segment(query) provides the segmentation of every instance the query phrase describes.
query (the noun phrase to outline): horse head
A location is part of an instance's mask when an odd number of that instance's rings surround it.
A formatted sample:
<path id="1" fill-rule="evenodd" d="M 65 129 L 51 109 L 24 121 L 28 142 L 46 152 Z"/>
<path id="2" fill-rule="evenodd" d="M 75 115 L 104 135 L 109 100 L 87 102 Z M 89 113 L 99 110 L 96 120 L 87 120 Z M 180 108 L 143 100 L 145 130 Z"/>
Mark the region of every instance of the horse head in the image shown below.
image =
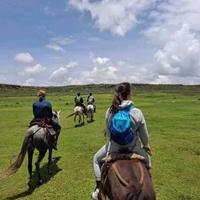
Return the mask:
<path id="1" fill-rule="evenodd" d="M 57 111 L 53 111 L 53 113 L 52 120 L 60 125 L 60 116 L 61 110 Z"/>

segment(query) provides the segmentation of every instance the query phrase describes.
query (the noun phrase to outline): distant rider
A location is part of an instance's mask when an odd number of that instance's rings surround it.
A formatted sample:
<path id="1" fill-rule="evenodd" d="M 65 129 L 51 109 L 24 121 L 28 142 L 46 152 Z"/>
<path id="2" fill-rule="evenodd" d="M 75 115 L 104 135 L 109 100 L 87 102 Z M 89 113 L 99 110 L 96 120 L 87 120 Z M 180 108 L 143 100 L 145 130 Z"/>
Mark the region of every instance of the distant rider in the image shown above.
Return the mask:
<path id="1" fill-rule="evenodd" d="M 94 112 L 96 112 L 96 107 L 95 100 L 92 94 L 93 93 L 89 93 L 88 97 L 87 98 L 87 104 L 90 105 L 90 104 L 94 106 Z"/>
<path id="2" fill-rule="evenodd" d="M 52 110 L 52 106 L 50 102 L 45 99 L 46 95 L 46 92 L 43 90 L 39 90 L 37 94 L 38 100 L 33 103 L 33 113 L 34 117 L 32 121 L 30 122 L 30 126 L 37 124 L 41 124 L 40 125 L 43 123 L 50 125 L 52 125 L 52 126 L 56 133 L 56 138 L 54 143 L 53 146 L 54 149 L 57 150 L 57 142 L 59 134 L 60 134 L 61 126 L 57 123 L 52 120 L 53 115 Z"/>
<path id="3" fill-rule="evenodd" d="M 84 104 L 83 98 L 81 97 L 80 93 L 77 93 L 77 95 L 74 100 L 75 104 L 75 108 L 76 106 L 80 106 L 83 108 L 85 115 L 86 113 L 86 108 Z"/>

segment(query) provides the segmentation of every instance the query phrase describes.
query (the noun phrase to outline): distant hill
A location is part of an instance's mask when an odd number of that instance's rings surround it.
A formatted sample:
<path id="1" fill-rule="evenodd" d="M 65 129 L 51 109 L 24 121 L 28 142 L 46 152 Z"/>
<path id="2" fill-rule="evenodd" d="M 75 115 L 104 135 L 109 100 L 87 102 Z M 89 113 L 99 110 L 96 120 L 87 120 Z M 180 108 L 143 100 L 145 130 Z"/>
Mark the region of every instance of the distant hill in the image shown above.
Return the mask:
<path id="1" fill-rule="evenodd" d="M 54 87 L 40 87 L 26 86 L 14 85 L 0 84 L 0 96 L 35 96 L 35 93 L 36 95 L 38 89 L 45 89 L 51 95 L 57 95 L 61 94 L 74 95 L 78 92 L 81 92 L 81 94 L 88 94 L 89 92 L 96 93 L 112 93 L 113 87 L 114 89 L 115 84 L 99 84 L 77 85 L 64 86 Z M 200 85 L 170 85 L 160 84 L 156 85 L 152 84 L 132 84 L 133 93 L 137 94 L 144 93 L 160 92 L 171 93 L 184 93 L 190 95 L 196 93 L 194 94 L 200 93 Z"/>

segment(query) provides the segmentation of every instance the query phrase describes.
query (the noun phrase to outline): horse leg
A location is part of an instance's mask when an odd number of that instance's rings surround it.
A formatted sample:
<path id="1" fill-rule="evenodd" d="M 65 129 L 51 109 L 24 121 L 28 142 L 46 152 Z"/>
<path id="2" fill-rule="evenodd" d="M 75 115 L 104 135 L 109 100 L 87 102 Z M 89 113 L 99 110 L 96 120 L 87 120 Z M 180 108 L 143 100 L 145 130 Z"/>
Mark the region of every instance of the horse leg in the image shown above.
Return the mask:
<path id="1" fill-rule="evenodd" d="M 34 148 L 35 147 L 31 144 L 28 148 L 28 168 L 29 176 L 29 180 L 31 180 L 32 176 L 32 163 Z"/>
<path id="2" fill-rule="evenodd" d="M 85 118 L 84 113 L 82 116 L 83 120 L 83 124 L 84 124 L 84 120 Z"/>
<path id="3" fill-rule="evenodd" d="M 91 114 L 91 121 L 93 121 L 93 111 Z"/>
<path id="4" fill-rule="evenodd" d="M 39 180 L 38 183 L 41 184 L 42 184 L 42 181 L 41 176 L 39 170 L 40 172 L 39 167 L 40 169 L 40 163 L 43 158 L 44 158 L 46 151 L 47 150 L 43 151 L 39 151 L 39 155 L 37 160 L 35 164 L 37 173 L 38 175 Z"/>
<path id="5" fill-rule="evenodd" d="M 79 125 L 81 122 L 81 114 L 79 114 Z"/>
<path id="6" fill-rule="evenodd" d="M 32 161 L 33 157 L 34 147 L 31 143 L 28 148 L 28 166 L 29 178 L 28 185 L 30 189 L 32 186 L 31 180 L 32 178 Z"/>
<path id="7" fill-rule="evenodd" d="M 48 173 L 48 174 L 52 173 L 50 171 L 50 166 L 52 159 L 52 148 L 49 148 L 48 162 L 48 167 L 47 165 Z"/>

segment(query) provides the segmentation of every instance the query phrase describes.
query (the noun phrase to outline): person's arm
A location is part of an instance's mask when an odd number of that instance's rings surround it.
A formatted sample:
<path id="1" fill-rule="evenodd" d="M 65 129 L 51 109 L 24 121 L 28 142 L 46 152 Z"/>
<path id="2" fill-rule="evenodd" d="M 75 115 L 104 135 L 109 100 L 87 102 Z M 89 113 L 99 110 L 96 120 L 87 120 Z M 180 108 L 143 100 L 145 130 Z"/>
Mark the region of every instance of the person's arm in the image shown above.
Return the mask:
<path id="1" fill-rule="evenodd" d="M 48 101 L 47 102 L 47 109 L 48 109 L 47 113 L 48 111 L 47 116 L 50 118 L 54 117 L 53 116 L 52 108 L 52 104 Z"/>
<path id="2" fill-rule="evenodd" d="M 111 112 L 110 114 L 110 109 L 109 107 L 106 111 L 105 116 L 105 134 L 110 138 L 109 124 L 110 123 L 109 120 L 110 122 Z"/>
<path id="3" fill-rule="evenodd" d="M 146 122 L 144 116 L 142 112 L 140 112 L 140 124 L 138 128 L 139 136 L 143 146 L 143 148 L 150 156 L 151 154 L 151 149 L 149 143 L 149 136 Z"/>
<path id="4" fill-rule="evenodd" d="M 35 116 L 36 114 L 36 107 L 34 102 L 32 106 L 33 115 Z"/>
<path id="5" fill-rule="evenodd" d="M 148 133 L 146 122 L 143 114 L 141 111 L 140 116 L 139 124 L 138 128 L 139 136 L 143 145 L 143 146 L 147 146 L 148 144 L 148 136 L 149 138 Z"/>
<path id="6" fill-rule="evenodd" d="M 150 154 L 151 149 L 150 151 L 149 140 L 149 136 L 147 127 L 145 119 L 143 114 L 140 109 L 136 109 L 138 108 L 131 110 L 131 112 L 130 112 L 132 117 L 133 127 L 136 127 L 136 131 L 137 131 L 139 137 L 142 144 L 142 147 Z"/>

